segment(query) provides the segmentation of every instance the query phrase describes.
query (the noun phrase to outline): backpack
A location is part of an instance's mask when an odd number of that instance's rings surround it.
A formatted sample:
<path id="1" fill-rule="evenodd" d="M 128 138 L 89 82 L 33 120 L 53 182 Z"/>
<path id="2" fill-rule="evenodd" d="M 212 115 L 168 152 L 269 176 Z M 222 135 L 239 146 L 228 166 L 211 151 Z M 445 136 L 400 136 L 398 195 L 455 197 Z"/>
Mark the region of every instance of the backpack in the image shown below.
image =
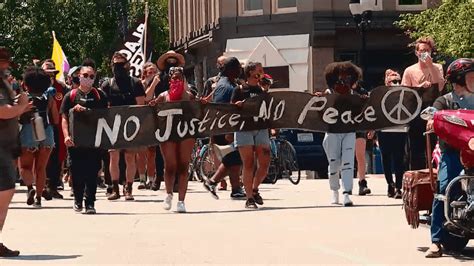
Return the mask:
<path id="1" fill-rule="evenodd" d="M 72 91 L 71 89 L 70 98 L 69 96 L 71 103 L 76 103 L 77 89 L 73 89 Z M 92 88 L 91 92 L 92 92 L 94 96 L 97 101 L 100 101 L 101 98 L 99 93 L 97 89 L 96 88 Z"/>

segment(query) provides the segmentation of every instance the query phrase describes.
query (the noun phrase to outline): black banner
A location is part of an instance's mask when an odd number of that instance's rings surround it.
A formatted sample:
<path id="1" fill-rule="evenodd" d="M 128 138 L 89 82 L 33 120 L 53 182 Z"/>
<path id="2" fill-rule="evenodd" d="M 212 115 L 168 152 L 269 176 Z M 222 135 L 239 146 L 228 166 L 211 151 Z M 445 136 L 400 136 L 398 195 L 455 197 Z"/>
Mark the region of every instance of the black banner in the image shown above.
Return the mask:
<path id="1" fill-rule="evenodd" d="M 111 148 L 129 148 L 156 145 L 161 142 L 170 140 L 177 141 L 184 138 L 198 138 L 232 132 L 271 128 L 286 128 L 303 129 L 322 132 L 341 133 L 379 129 L 408 124 L 420 113 L 422 106 L 422 101 L 433 101 L 438 94 L 434 88 L 429 90 L 416 90 L 404 87 L 379 87 L 374 89 L 368 98 L 362 98 L 356 95 L 328 95 L 320 97 L 308 93 L 284 91 L 271 93 L 248 99 L 241 108 L 231 104 L 217 104 L 213 103 L 203 104 L 197 101 L 162 103 L 155 107 L 143 106 L 126 106 L 100 110 L 93 110 L 81 113 L 73 113 L 72 125 L 73 139 L 77 146 Z"/>

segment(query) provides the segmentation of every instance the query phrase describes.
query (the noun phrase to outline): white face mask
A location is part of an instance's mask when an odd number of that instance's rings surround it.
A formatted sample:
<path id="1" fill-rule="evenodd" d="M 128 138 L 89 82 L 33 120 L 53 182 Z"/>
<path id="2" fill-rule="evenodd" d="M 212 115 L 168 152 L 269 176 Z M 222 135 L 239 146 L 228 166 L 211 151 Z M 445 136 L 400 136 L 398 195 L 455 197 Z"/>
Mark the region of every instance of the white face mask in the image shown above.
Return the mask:
<path id="1" fill-rule="evenodd" d="M 426 62 L 427 58 L 430 57 L 430 53 L 428 52 L 424 52 L 420 54 L 419 57 L 422 62 Z"/>
<path id="2" fill-rule="evenodd" d="M 80 86 L 84 88 L 91 88 L 94 82 L 94 80 L 89 78 L 81 77 L 80 78 Z"/>

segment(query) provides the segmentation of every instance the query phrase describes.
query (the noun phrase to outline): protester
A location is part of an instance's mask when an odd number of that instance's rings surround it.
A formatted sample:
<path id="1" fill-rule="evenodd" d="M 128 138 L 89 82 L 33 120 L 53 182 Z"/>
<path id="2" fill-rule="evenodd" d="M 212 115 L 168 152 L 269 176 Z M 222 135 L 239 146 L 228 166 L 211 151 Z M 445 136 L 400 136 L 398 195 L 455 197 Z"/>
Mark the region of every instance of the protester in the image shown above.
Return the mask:
<path id="1" fill-rule="evenodd" d="M 273 85 L 274 81 L 272 76 L 268 74 L 264 74 L 264 75 L 260 82 L 260 85 L 265 92 L 268 92 L 271 86 Z"/>
<path id="2" fill-rule="evenodd" d="M 169 90 L 170 80 L 169 71 L 171 67 L 184 67 L 185 63 L 184 57 L 180 54 L 174 51 L 170 50 L 165 53 L 166 54 L 161 55 L 157 61 L 158 68 L 161 72 L 159 76 L 160 81 L 155 90 L 155 96 L 157 96 L 164 92 Z M 155 158 L 156 171 L 155 186 L 151 189 L 158 190 L 163 179 L 164 173 L 164 162 L 160 148 L 160 146 L 157 146 L 156 151 L 156 160 Z M 178 188 L 177 183 L 175 183 L 175 187 L 174 192 L 178 192 Z M 180 179 L 179 178 L 176 178 L 176 182 Z"/>
<path id="3" fill-rule="evenodd" d="M 101 167 L 101 153 L 99 149 L 93 148 L 85 148 L 75 147 L 69 131 L 69 113 L 71 109 L 75 112 L 82 112 L 88 109 L 107 108 L 108 103 L 104 92 L 93 87 L 96 74 L 92 67 L 81 67 L 79 75 L 80 79 L 80 85 L 78 89 L 74 89 L 66 94 L 61 108 L 62 120 L 62 128 L 65 138 L 65 145 L 70 148 L 68 150 L 70 156 L 71 164 L 71 172 L 73 177 L 74 201 L 73 209 L 77 212 L 81 212 L 83 208 L 84 193 L 85 191 L 85 214 L 95 214 L 96 212 L 94 203 L 96 199 L 97 181 L 98 173 Z"/>
<path id="4" fill-rule="evenodd" d="M 368 187 L 366 176 L 366 160 L 365 156 L 367 144 L 367 139 L 373 139 L 374 131 L 365 132 L 367 131 L 363 131 L 361 132 L 356 132 L 355 151 L 356 158 L 357 164 L 357 171 L 359 190 L 358 194 L 361 196 L 371 194 L 371 190 Z M 360 82 L 356 82 L 353 86 L 353 91 L 357 94 L 363 97 L 369 97 L 369 92 L 361 86 L 360 87 Z"/>
<path id="5" fill-rule="evenodd" d="M 353 203 L 349 195 L 351 194 L 353 186 L 354 164 L 355 142 L 355 131 L 348 133 L 326 133 L 323 142 L 323 147 L 326 153 L 329 163 L 329 178 L 330 188 L 333 193 L 331 204 L 339 204 L 339 188 L 340 190 L 339 175 L 341 177 L 344 189 L 343 194 L 344 197 L 343 202 L 343 206 L 352 206 Z M 325 69 L 325 77 L 328 88 L 325 93 L 344 95 L 353 94 L 353 86 L 362 78 L 362 70 L 348 61 L 346 62 L 337 62 L 327 65 Z"/>
<path id="6" fill-rule="evenodd" d="M 402 126 L 398 127 L 385 129 L 377 133 L 378 141 L 381 152 L 383 169 L 386 181 L 388 186 L 387 195 L 389 198 L 402 199 L 402 190 L 401 192 L 404 170 L 405 172 L 404 160 L 407 131 L 408 130 L 406 126 Z M 401 78 L 399 73 L 393 70 L 389 69 L 385 71 L 385 86 L 400 86 Z M 393 182 L 392 167 L 393 166 L 395 177 L 395 183 Z"/>
<path id="7" fill-rule="evenodd" d="M 109 102 L 109 106 L 138 105 L 144 105 L 145 93 L 142 83 L 137 79 L 130 76 L 129 72 L 130 64 L 127 60 L 126 55 L 119 52 L 115 52 L 111 61 L 114 76 L 102 84 L 102 90 L 106 93 Z M 134 200 L 132 193 L 134 179 L 136 172 L 136 149 L 129 149 L 125 151 L 126 171 L 126 184 L 124 188 L 125 200 Z M 120 150 L 109 150 L 110 160 L 110 170 L 113 186 L 113 190 L 112 194 L 108 196 L 108 200 L 116 200 L 120 198 L 119 185 L 119 178 L 120 172 L 119 168 Z"/>
<path id="8" fill-rule="evenodd" d="M 137 166 L 140 180 L 140 184 L 138 187 L 139 190 L 150 188 L 156 191 L 157 190 L 156 173 L 156 146 L 151 146 L 142 151 L 138 152 L 137 159 Z M 159 73 L 157 66 L 154 63 L 148 62 L 144 64 L 142 73 L 143 73 L 142 83 L 145 89 L 146 96 L 145 99 L 145 105 L 155 98 L 155 90 L 157 86 L 160 82 Z"/>
<path id="9" fill-rule="evenodd" d="M 200 96 L 203 97 L 212 97 L 212 94 L 216 87 L 221 77 L 223 68 L 226 58 L 225 56 L 221 56 L 217 58 L 216 67 L 219 71 L 217 75 L 210 78 L 204 83 L 204 87 L 202 92 Z"/>
<path id="10" fill-rule="evenodd" d="M 27 94 L 22 92 L 18 96 L 15 102 L 12 89 L 7 81 L 5 73 L 10 66 L 11 62 L 9 51 L 4 47 L 0 47 L 0 132 L 1 136 L 0 141 L 0 227 L 0 257 L 14 257 L 19 256 L 20 252 L 16 250 L 11 250 L 4 245 L 2 240 L 3 234 L 3 229 L 8 211 L 9 205 L 15 192 L 16 170 L 15 171 L 14 161 L 18 155 L 19 144 L 18 140 L 19 136 L 18 125 L 18 116 L 25 112 L 27 112 L 33 107 L 29 103 Z"/>
<path id="11" fill-rule="evenodd" d="M 447 70 L 446 78 L 447 82 L 451 83 L 453 87 L 453 91 L 438 98 L 432 106 L 438 110 L 468 109 L 470 110 L 474 109 L 474 58 L 462 58 L 456 60 L 450 64 Z M 463 169 L 460 158 L 459 151 L 450 146 L 445 142 L 440 139 L 441 158 L 437 175 L 438 181 L 438 193 L 444 195 L 448 184 L 456 177 L 460 174 Z M 431 222 L 431 240 L 432 244 L 425 255 L 428 258 L 441 257 L 443 252 L 441 246 L 448 237 L 452 237 L 443 228 L 445 220 L 444 213 L 444 202 L 436 199 L 433 202 Z M 433 119 L 427 123 L 427 130 L 433 130 Z"/>
<path id="12" fill-rule="evenodd" d="M 64 138 L 60 129 L 59 131 L 59 118 L 51 124 L 53 130 L 55 146 L 52 151 L 46 170 L 47 171 L 48 185 L 47 192 L 52 198 L 63 199 L 63 197 L 57 190 L 59 185 L 61 184 L 62 170 L 63 163 L 66 157 L 66 148 L 64 144 Z M 59 109 L 63 100 L 63 97 L 66 92 L 65 84 L 59 83 L 56 77 L 59 72 L 55 67 L 53 60 L 46 60 L 42 65 L 42 69 L 51 77 L 51 87 L 54 88 L 54 95 L 52 95 L 53 102 L 52 107 L 55 113 L 59 113 Z"/>
<path id="13" fill-rule="evenodd" d="M 415 44 L 415 53 L 418 58 L 418 62 L 415 64 L 409 67 L 404 71 L 401 85 L 411 87 L 422 89 L 426 89 L 432 87 L 437 87 L 441 92 L 444 87 L 443 69 L 441 65 L 434 63 L 431 56 L 435 46 L 434 40 L 430 37 L 422 37 L 417 40 Z M 419 117 L 416 117 L 410 124 L 408 135 L 409 135 L 409 159 L 410 157 L 409 163 L 410 169 L 415 170 L 426 168 L 426 142 L 423 133 L 426 127 L 426 122 Z M 428 103 L 423 104 L 429 106 L 433 103 L 432 102 Z"/>
<path id="14" fill-rule="evenodd" d="M 234 150 L 223 157 L 214 175 L 210 179 L 203 182 L 204 187 L 212 194 L 214 198 L 219 199 L 216 190 L 217 184 L 223 180 L 225 176 L 229 176 L 232 189 L 231 198 L 236 199 L 245 198 L 246 196 L 241 186 L 240 179 L 240 175 L 242 163 L 239 152 L 234 145 L 234 135 L 218 135 L 212 137 L 212 143 L 219 145 L 227 145 L 231 144 Z M 236 88 L 235 80 L 240 76 L 241 70 L 241 66 L 239 60 L 233 56 L 229 58 L 223 58 L 221 72 L 219 80 L 212 94 L 209 95 L 214 103 L 231 103 L 231 99 L 234 91 Z M 217 162 L 218 158 L 210 158 Z"/>
<path id="15" fill-rule="evenodd" d="M 188 182 L 188 169 L 191 158 L 191 154 L 195 143 L 195 139 L 190 138 L 177 141 L 179 142 L 170 140 L 161 143 L 160 147 L 164 162 L 165 169 L 164 174 L 167 197 L 165 198 L 164 205 L 164 210 L 170 210 L 171 208 L 173 196 L 173 190 L 175 182 L 175 177 L 179 178 L 178 184 L 179 188 L 179 193 L 177 207 L 177 212 L 182 213 L 186 212 L 185 204 L 184 202 L 187 190 Z M 192 94 L 188 92 L 186 83 L 182 67 L 171 67 L 169 72 L 170 80 L 170 89 L 162 93 L 153 101 L 149 104 L 154 105 L 157 103 L 164 102 L 186 101 L 192 99 Z"/>
<path id="16" fill-rule="evenodd" d="M 270 139 L 268 129 L 258 130 L 234 133 L 235 144 L 239 151 L 243 164 L 243 181 L 247 199 L 245 207 L 249 209 L 258 209 L 257 205 L 263 205 L 263 200 L 259 192 L 259 186 L 267 176 L 270 162 Z M 258 62 L 249 62 L 244 66 L 244 71 L 246 79 L 246 84 L 235 89 L 232 96 L 232 102 L 238 106 L 242 106 L 245 100 L 259 95 L 265 93 L 259 83 L 264 75 L 262 64 Z M 256 170 L 253 169 L 256 164 Z"/>
<path id="17" fill-rule="evenodd" d="M 27 198 L 27 204 L 39 208 L 41 207 L 41 199 L 46 181 L 46 166 L 50 157 L 51 152 L 55 145 L 54 136 L 52 125 L 58 120 L 58 115 L 54 106 L 54 100 L 45 93 L 51 84 L 50 76 L 42 69 L 32 67 L 27 69 L 23 76 L 24 84 L 34 106 L 33 110 L 24 114 L 20 117 L 21 128 L 20 135 L 22 151 L 20 158 L 20 173 L 26 186 L 28 187 Z M 35 183 L 37 189 L 33 189 L 33 182 Z M 48 200 L 52 199 L 45 197 Z"/>

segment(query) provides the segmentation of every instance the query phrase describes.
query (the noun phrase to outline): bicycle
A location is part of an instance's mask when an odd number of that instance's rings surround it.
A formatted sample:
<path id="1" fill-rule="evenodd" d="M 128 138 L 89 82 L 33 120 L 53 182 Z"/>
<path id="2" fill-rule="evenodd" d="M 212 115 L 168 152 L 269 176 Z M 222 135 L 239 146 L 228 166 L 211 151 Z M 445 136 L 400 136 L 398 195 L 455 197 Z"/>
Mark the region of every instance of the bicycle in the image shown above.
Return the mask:
<path id="1" fill-rule="evenodd" d="M 288 178 L 292 184 L 296 185 L 300 182 L 301 176 L 301 172 L 299 168 L 297 159 L 296 155 L 296 151 L 292 144 L 281 136 L 271 137 L 271 158 L 270 165 L 268 173 L 268 177 L 273 185 L 279 180 L 277 179 Z M 294 172 L 298 172 L 296 176 L 293 175 Z"/>
<path id="2" fill-rule="evenodd" d="M 192 155 L 191 153 L 191 158 L 188 170 L 188 180 L 191 181 L 197 181 L 202 182 L 204 181 L 200 167 L 202 158 L 203 150 L 207 149 L 207 144 L 204 144 L 205 140 L 206 139 L 197 139 L 193 148 Z"/>

